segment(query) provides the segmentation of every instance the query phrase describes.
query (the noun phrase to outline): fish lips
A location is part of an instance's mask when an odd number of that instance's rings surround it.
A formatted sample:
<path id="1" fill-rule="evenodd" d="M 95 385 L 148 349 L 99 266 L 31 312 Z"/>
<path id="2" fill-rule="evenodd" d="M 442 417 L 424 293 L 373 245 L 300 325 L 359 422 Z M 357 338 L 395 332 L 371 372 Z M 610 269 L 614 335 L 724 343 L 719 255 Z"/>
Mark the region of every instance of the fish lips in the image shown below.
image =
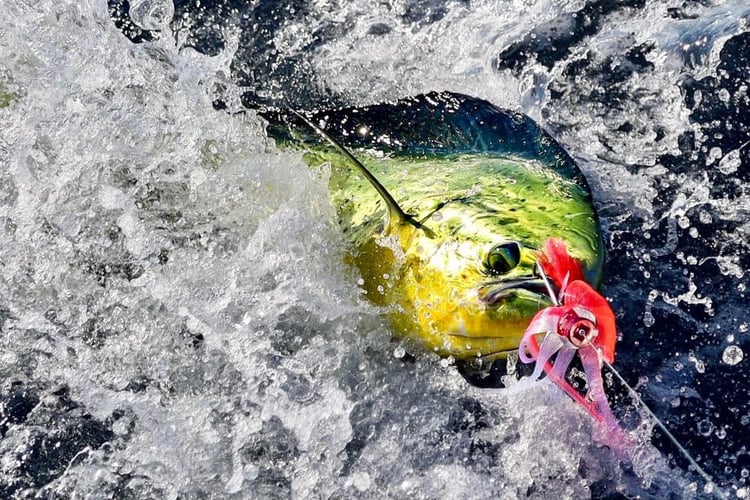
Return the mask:
<path id="1" fill-rule="evenodd" d="M 522 295 L 535 294 L 540 299 L 550 302 L 549 290 L 544 280 L 537 277 L 532 276 L 526 277 L 495 281 L 485 284 L 480 287 L 479 294 L 480 300 L 487 305 L 492 306 L 498 306 L 510 299 L 516 298 Z M 558 291 L 554 285 L 550 284 L 552 293 L 557 297 Z"/>

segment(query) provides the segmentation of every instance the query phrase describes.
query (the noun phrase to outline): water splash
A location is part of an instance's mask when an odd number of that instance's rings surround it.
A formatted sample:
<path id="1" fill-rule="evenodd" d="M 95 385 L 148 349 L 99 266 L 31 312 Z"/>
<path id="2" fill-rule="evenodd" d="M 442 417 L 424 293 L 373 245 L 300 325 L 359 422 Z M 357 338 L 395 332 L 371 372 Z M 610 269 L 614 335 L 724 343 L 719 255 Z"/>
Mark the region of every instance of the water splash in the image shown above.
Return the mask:
<path id="1" fill-rule="evenodd" d="M 532 495 L 587 496 L 622 491 L 650 494 L 684 492 L 685 482 L 647 445 L 634 477 L 592 438 L 591 425 L 575 406 L 545 385 L 523 395 L 495 396 L 468 386 L 452 366 L 427 356 L 392 356 L 397 347 L 376 311 L 357 298 L 356 275 L 342 263 L 344 240 L 331 223 L 324 178 L 308 170 L 296 155 L 279 153 L 266 142 L 262 123 L 251 111 L 234 117 L 214 111 L 217 87 L 234 97 L 233 112 L 244 89 L 231 86 L 242 70 L 261 75 L 267 66 L 233 67 L 240 36 L 208 58 L 188 47 L 195 39 L 169 31 L 170 2 L 132 3 L 134 20 L 143 28 L 161 31 L 153 41 L 135 46 L 116 30 L 100 1 L 73 4 L 5 2 L 0 9 L 0 161 L 6 166 L 0 174 L 0 298 L 2 405 L 10 419 L 2 424 L 2 493 L 28 488 L 41 496 L 110 495 L 169 498 L 215 494 L 265 497 L 275 493 L 302 496 Z M 684 150 L 683 134 L 696 130 L 676 82 L 684 55 L 660 34 L 682 25 L 659 6 L 623 11 L 550 68 L 531 60 L 516 74 L 496 70 L 496 56 L 512 42 L 561 15 L 583 8 L 580 2 L 423 2 L 434 9 L 426 16 L 409 1 L 370 7 L 344 2 L 334 15 L 324 2 L 310 3 L 311 17 L 282 16 L 272 44 L 286 59 L 271 59 L 270 69 L 303 68 L 296 75 L 343 100 L 367 102 L 439 88 L 467 92 L 539 117 L 577 156 L 595 186 L 617 258 L 622 258 L 616 232 L 623 231 L 639 256 L 667 241 L 659 223 L 673 219 L 678 250 L 684 245 L 682 227 L 670 211 L 672 201 L 687 199 L 705 179 L 672 172 L 661 156 Z M 747 196 L 741 185 L 734 200 L 711 194 L 683 208 L 692 228 L 705 226 L 690 211 L 710 208 L 712 220 L 746 221 L 722 230 L 713 256 L 731 261 L 739 252 L 725 241 L 746 244 Z M 717 53 L 737 22 L 712 6 L 694 8 L 716 22 L 690 64 L 708 74 L 715 70 Z M 619 276 L 617 304 L 628 304 L 624 290 L 636 288 L 632 302 L 645 301 L 637 278 Z M 739 145 L 715 153 L 711 170 L 733 170 Z M 693 306 L 653 300 L 654 335 L 664 334 L 663 310 Z M 646 244 L 622 226 L 633 219 L 660 243 Z M 691 385 L 678 408 L 691 411 L 701 398 Z M 286 98 L 286 80 L 253 89 Z M 711 372 L 721 355 L 694 351 Z M 658 273 L 665 253 L 643 264 Z M 648 386 L 671 390 L 669 379 Z M 614 88 L 619 94 L 600 95 L 601 88 Z M 699 150 L 708 133 L 693 140 Z M 708 285 L 696 279 L 697 293 Z M 722 443 L 731 446 L 731 428 Z"/>

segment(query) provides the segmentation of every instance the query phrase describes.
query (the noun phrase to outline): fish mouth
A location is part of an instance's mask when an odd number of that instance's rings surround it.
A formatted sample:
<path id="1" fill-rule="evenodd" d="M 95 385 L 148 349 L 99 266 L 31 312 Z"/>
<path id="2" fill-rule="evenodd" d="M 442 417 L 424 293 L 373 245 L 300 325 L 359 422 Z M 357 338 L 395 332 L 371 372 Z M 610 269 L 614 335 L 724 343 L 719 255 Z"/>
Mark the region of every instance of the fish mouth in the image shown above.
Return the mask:
<path id="1" fill-rule="evenodd" d="M 521 278 L 510 279 L 496 281 L 484 284 L 479 288 L 479 296 L 481 301 L 488 305 L 498 305 L 511 298 L 517 297 L 520 295 L 527 295 L 527 292 L 539 296 L 538 298 L 549 301 L 550 288 L 552 292 L 556 297 L 560 291 L 551 282 L 549 290 L 547 284 L 543 279 L 536 277 L 523 277 Z"/>

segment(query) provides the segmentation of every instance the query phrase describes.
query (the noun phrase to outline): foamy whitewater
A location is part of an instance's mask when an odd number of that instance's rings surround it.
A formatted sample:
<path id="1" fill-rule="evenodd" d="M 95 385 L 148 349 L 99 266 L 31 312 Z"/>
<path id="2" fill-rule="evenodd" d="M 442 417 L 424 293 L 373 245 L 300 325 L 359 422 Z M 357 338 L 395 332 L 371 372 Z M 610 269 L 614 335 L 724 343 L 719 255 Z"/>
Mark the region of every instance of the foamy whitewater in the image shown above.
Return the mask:
<path id="1" fill-rule="evenodd" d="M 249 91 L 259 103 L 288 101 L 311 110 L 322 102 L 365 104 L 438 89 L 464 92 L 533 116 L 573 155 L 592 184 L 611 252 L 603 290 L 612 300 L 622 337 L 616 365 L 730 497 L 748 497 L 748 323 L 746 294 L 750 209 L 741 110 L 726 130 L 721 110 L 747 109 L 747 86 L 710 86 L 723 75 L 721 51 L 727 41 L 747 29 L 750 10 L 742 2 L 626 2 L 599 15 L 596 30 L 554 52 L 544 52 L 544 40 L 575 28 L 581 9 L 608 2 L 561 1 L 385 2 L 316 1 L 284 8 L 267 31 L 227 11 L 215 18 L 165 0 L 131 2 L 134 24 L 159 36 L 134 44 L 115 24 L 105 1 L 17 1 L 0 4 L 0 498 L 463 498 L 709 497 L 717 492 L 687 467 L 639 415 L 628 396 L 612 405 L 639 442 L 628 464 L 603 444 L 589 416 L 550 383 L 515 393 L 471 387 L 450 362 L 425 353 L 406 353 L 379 312 L 361 295 L 357 271 L 343 263 L 347 242 L 332 218 L 324 174 L 310 171 L 296 152 L 280 152 L 265 135 L 263 119 L 242 107 Z M 255 67 L 247 43 L 266 33 L 270 61 Z M 194 39 L 200 25 L 222 39 L 207 52 Z"/>

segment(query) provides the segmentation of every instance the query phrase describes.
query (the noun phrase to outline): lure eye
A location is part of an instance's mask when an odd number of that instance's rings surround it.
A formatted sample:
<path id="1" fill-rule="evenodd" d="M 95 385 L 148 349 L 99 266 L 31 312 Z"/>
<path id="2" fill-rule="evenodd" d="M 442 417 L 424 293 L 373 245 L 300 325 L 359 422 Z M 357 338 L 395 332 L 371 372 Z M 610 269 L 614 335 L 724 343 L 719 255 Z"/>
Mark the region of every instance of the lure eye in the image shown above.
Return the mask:
<path id="1" fill-rule="evenodd" d="M 558 334 L 568 339 L 575 348 L 580 348 L 590 346 L 598 335 L 599 332 L 596 326 L 596 317 L 590 310 L 580 307 L 573 307 L 562 315 L 557 323 Z"/>
<path id="2" fill-rule="evenodd" d="M 505 274 L 512 270 L 519 264 L 521 256 L 520 248 L 517 242 L 507 242 L 501 244 L 495 245 L 489 252 L 486 259 L 486 265 L 489 271 L 493 274 Z"/>

